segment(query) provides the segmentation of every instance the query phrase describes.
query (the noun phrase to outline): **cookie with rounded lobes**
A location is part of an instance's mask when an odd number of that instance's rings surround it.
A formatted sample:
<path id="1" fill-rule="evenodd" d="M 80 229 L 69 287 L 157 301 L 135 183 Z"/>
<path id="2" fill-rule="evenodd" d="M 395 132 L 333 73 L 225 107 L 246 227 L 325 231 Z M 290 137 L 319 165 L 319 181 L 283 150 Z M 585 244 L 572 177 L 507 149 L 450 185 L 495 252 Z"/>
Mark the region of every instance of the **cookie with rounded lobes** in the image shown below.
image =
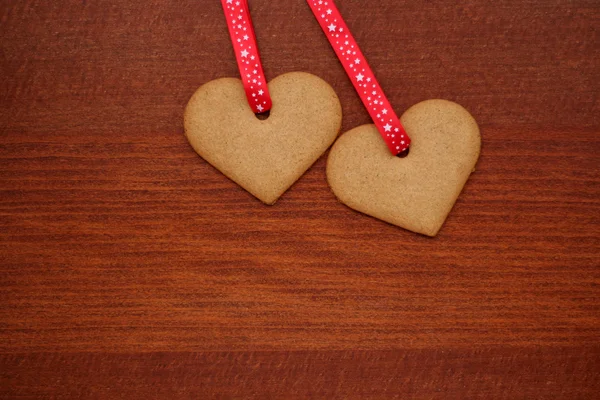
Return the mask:
<path id="1" fill-rule="evenodd" d="M 251 110 L 241 81 L 235 78 L 223 78 L 206 83 L 195 92 L 188 103 L 184 115 L 184 127 L 187 138 L 194 149 L 199 155 L 229 178 L 266 204 L 273 204 L 326 151 L 336 138 L 341 127 L 342 109 L 337 95 L 328 83 L 316 76 L 301 71 L 281 75 L 271 81 L 268 85 L 273 104 L 269 117 L 261 121 Z"/>
<path id="2" fill-rule="evenodd" d="M 374 125 L 363 125 L 343 134 L 332 147 L 327 164 L 327 177 L 330 187 L 341 202 L 356 210 L 387 222 L 424 235 L 436 236 L 474 168 L 479 156 L 481 140 L 478 125 L 472 116 L 462 106 L 449 101 L 436 99 L 424 101 L 413 106 L 402 115 L 401 121 L 412 141 L 409 153 L 404 159 L 391 154 Z"/>

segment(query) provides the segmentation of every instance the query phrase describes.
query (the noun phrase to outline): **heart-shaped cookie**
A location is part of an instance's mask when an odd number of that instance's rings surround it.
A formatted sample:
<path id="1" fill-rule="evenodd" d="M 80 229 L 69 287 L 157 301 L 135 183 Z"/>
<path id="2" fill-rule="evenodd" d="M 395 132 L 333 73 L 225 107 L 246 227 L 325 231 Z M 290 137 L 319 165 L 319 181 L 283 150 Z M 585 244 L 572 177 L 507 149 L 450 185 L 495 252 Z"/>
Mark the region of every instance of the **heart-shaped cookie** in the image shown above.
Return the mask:
<path id="1" fill-rule="evenodd" d="M 374 125 L 363 125 L 343 134 L 331 149 L 327 165 L 327 177 L 330 187 L 341 202 L 358 211 L 412 231 L 434 237 L 441 227 L 475 166 L 479 156 L 481 139 L 477 123 L 467 110 L 455 103 L 443 100 L 427 100 L 413 106 L 402 115 L 401 121 L 412 141 L 409 154 L 404 158 L 398 158 L 391 154 Z"/>
<path id="2" fill-rule="evenodd" d="M 341 126 L 342 112 L 339 100 L 335 92 L 325 81 L 311 74 L 300 72 L 283 74 L 271 81 L 268 85 L 273 104 L 269 117 L 261 121 L 251 110 L 241 81 L 234 78 L 222 78 L 207 83 L 198 89 L 189 101 L 184 114 L 185 133 L 190 143 L 198 154 L 228 177 L 266 204 L 272 204 L 321 156 L 337 137 Z"/>

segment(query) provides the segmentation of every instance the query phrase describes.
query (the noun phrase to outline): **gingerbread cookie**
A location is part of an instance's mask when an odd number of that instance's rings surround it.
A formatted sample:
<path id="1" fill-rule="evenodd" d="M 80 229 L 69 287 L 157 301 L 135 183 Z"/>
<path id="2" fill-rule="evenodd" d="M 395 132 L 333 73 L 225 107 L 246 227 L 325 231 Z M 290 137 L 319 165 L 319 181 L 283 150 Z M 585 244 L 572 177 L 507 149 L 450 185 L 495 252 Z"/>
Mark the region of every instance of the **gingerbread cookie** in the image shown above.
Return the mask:
<path id="1" fill-rule="evenodd" d="M 198 89 L 189 101 L 184 114 L 185 133 L 191 145 L 198 154 L 224 174 L 266 204 L 274 204 L 281 195 L 321 156 L 337 137 L 341 126 L 342 112 L 339 100 L 333 89 L 322 79 L 308 73 L 295 72 L 282 75 L 271 81 L 268 86 L 273 103 L 268 119 L 261 120 L 251 111 L 241 80 L 233 78 L 222 78 L 207 83 Z"/>
<path id="2" fill-rule="evenodd" d="M 466 109 L 455 103 L 443 100 L 428 100 L 417 104 L 405 112 L 401 119 L 403 125 L 412 140 L 409 154 L 404 158 L 398 158 L 391 154 L 374 125 L 363 125 L 343 134 L 331 149 L 327 165 L 327 177 L 330 187 L 341 202 L 358 211 L 412 231 L 434 237 L 439 231 L 476 164 L 480 151 L 480 133 L 476 122 Z"/>

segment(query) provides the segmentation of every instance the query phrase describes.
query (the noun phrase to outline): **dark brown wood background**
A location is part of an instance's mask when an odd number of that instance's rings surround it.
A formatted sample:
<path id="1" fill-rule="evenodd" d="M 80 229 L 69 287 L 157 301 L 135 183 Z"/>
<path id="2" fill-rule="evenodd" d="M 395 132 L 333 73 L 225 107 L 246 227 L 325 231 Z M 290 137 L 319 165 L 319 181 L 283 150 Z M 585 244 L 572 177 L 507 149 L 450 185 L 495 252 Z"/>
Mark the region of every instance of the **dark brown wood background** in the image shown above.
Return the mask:
<path id="1" fill-rule="evenodd" d="M 182 129 L 182 110 L 195 89 L 210 79 L 238 75 L 219 0 L 143 1 L 79 1 L 5 0 L 0 3 L 0 398 L 255 398 L 592 399 L 600 393 L 600 3 L 596 0 L 337 1 L 398 114 L 420 100 L 440 97 L 460 102 L 472 112 L 482 128 L 483 146 L 479 165 L 437 239 L 422 237 L 359 214 L 338 203 L 326 185 L 324 155 L 274 207 L 264 206 L 200 159 L 187 144 Z M 370 121 L 304 0 L 252 0 L 251 7 L 267 77 L 298 70 L 317 74 L 335 87 L 344 107 L 343 131 Z"/>

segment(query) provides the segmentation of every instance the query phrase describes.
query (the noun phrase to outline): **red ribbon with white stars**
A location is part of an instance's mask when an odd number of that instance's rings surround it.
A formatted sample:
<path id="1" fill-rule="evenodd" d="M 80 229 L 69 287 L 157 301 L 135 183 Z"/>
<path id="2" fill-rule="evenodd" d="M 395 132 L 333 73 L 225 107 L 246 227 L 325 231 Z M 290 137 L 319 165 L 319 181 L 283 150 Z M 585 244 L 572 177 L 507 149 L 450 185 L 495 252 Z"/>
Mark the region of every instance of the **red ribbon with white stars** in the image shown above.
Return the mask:
<path id="1" fill-rule="evenodd" d="M 252 23 L 247 0 L 221 0 L 222 5 L 225 15 L 244 88 L 251 108 L 255 114 L 267 112 L 271 109 L 272 103 L 267 84 L 258 52 L 254 30 Z"/>
<path id="2" fill-rule="evenodd" d="M 392 154 L 397 155 L 409 148 L 410 139 L 383 92 L 365 58 L 348 28 L 333 0 L 306 0 L 352 82 L 362 101 Z"/>

